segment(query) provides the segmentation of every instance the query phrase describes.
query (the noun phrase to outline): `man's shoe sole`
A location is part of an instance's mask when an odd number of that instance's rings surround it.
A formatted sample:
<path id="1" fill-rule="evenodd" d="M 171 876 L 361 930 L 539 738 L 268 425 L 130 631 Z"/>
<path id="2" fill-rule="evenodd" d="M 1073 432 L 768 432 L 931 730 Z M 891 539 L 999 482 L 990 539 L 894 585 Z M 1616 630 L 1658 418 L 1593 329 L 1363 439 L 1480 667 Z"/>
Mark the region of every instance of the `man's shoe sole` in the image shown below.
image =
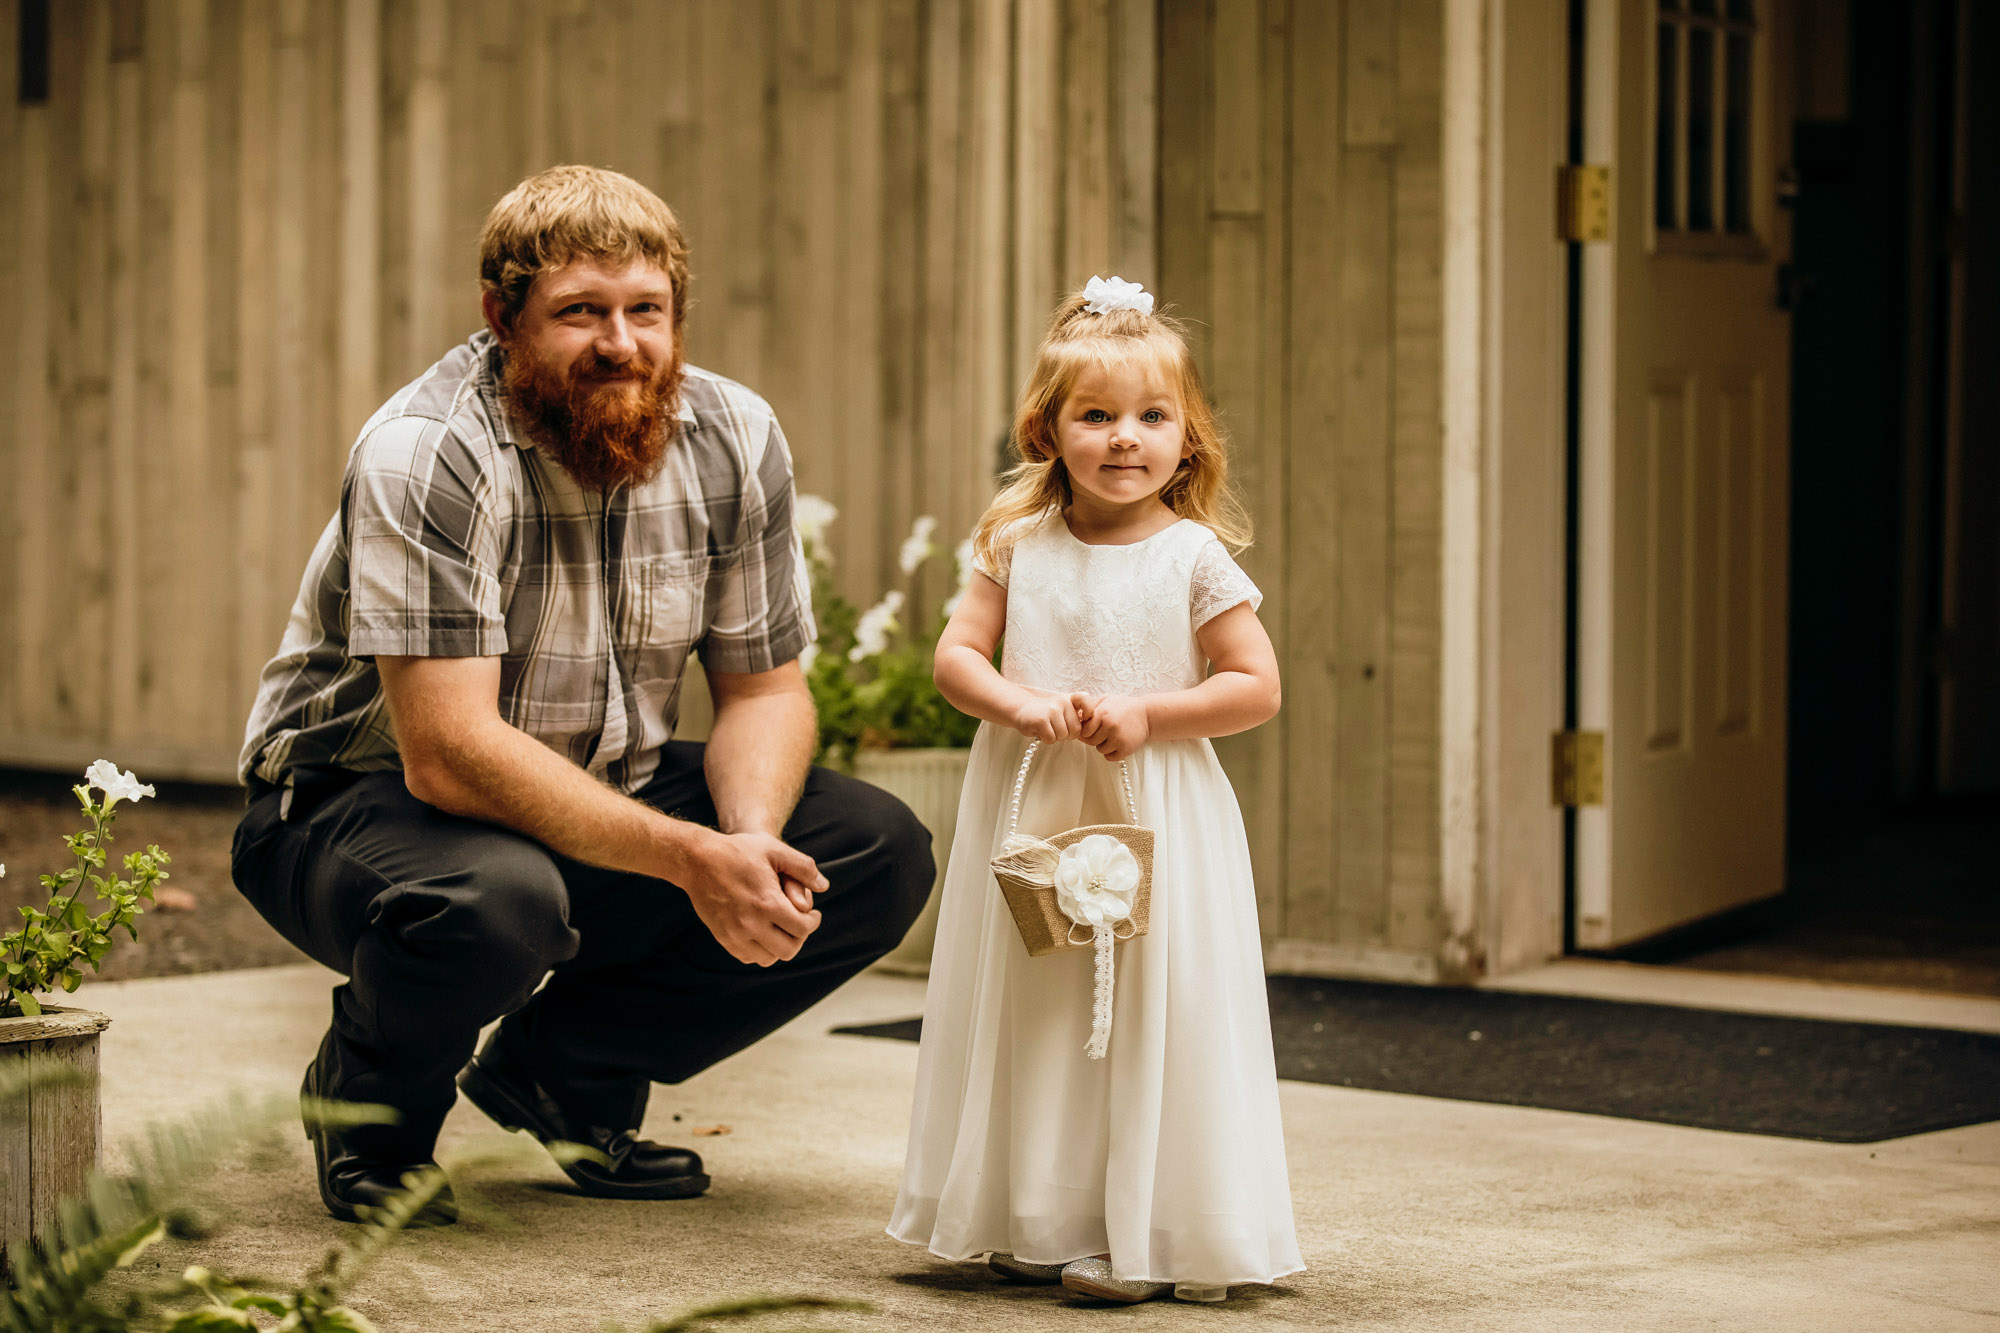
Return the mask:
<path id="1" fill-rule="evenodd" d="M 475 1060 L 460 1073 L 458 1084 L 467 1099 L 503 1129 L 512 1132 L 528 1132 L 546 1147 L 548 1143 L 534 1128 L 535 1117 L 503 1084 L 487 1077 Z M 704 1173 L 628 1185 L 579 1175 L 572 1167 L 559 1161 L 559 1166 L 581 1192 L 594 1197 L 629 1199 L 673 1199 L 699 1197 L 709 1187 L 710 1177 Z"/>

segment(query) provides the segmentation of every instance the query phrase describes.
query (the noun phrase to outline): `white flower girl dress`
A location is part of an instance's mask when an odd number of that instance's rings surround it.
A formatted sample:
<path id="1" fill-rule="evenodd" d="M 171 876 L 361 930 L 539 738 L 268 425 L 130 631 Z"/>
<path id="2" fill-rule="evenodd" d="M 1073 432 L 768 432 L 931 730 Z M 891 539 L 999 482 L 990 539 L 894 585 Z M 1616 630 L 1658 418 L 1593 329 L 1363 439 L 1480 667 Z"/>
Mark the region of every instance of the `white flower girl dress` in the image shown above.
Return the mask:
<path id="1" fill-rule="evenodd" d="M 1149 933 L 1118 945 L 1108 1057 L 1090 1060 L 1094 952 L 1086 947 L 1030 958 L 988 866 L 1000 843 L 1026 736 L 987 722 L 973 744 L 939 911 L 905 1171 L 888 1234 L 955 1261 L 1001 1251 L 1038 1265 L 1108 1253 L 1117 1278 L 1213 1286 L 1267 1282 L 1302 1269 L 1290 1203 L 1250 859 L 1237 801 L 1208 740 L 1150 742 L 1128 761 L 1139 821 L 1156 832 Z M 1208 528 L 1186 519 L 1132 545 L 1086 545 L 1054 514 L 1024 527 L 994 578 L 1009 590 L 1001 672 L 1009 680 L 1051 691 L 1144 694 L 1191 688 L 1206 676 L 1194 631 L 1211 616 L 1261 596 Z M 1019 827 L 1035 835 L 1127 819 L 1117 768 L 1080 741 L 1041 746 L 1026 785 Z"/>

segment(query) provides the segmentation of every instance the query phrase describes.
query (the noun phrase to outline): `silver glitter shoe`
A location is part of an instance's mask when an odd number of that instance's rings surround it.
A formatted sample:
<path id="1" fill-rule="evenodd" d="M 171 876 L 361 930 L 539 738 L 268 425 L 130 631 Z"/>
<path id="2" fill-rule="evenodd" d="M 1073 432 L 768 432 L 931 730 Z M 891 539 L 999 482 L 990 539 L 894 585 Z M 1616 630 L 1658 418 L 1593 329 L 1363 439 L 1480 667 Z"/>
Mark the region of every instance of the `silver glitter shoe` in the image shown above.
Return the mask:
<path id="1" fill-rule="evenodd" d="M 1177 1283 L 1174 1288 L 1174 1297 L 1179 1300 L 1192 1302 L 1213 1303 L 1226 1301 L 1229 1288 L 1225 1286 L 1203 1286 L 1191 1284 Z"/>
<path id="2" fill-rule="evenodd" d="M 1062 1280 L 1063 1269 L 1061 1265 L 1044 1265 L 1021 1260 L 1010 1254 L 994 1253 L 987 1258 L 988 1267 L 997 1274 L 1013 1281 L 1030 1284 L 1056 1284 Z"/>
<path id="3" fill-rule="evenodd" d="M 1158 1297 L 1168 1292 L 1170 1284 L 1159 1282 L 1132 1281 L 1115 1277 L 1109 1260 L 1099 1258 L 1085 1258 L 1070 1262 L 1061 1269 L 1061 1282 L 1067 1290 L 1098 1299 L 1126 1303 L 1137 1303 Z"/>

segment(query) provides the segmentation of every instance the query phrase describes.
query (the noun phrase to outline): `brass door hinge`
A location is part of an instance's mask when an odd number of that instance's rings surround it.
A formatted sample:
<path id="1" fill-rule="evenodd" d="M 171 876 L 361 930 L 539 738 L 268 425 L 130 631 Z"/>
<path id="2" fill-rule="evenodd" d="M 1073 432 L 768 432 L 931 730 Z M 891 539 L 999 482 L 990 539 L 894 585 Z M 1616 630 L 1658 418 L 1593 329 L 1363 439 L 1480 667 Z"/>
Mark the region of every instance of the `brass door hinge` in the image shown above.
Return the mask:
<path id="1" fill-rule="evenodd" d="M 1557 216 L 1560 240 L 1572 242 L 1603 242 L 1610 238 L 1610 167 L 1601 165 L 1570 164 L 1559 167 Z"/>
<path id="2" fill-rule="evenodd" d="M 1569 807 L 1602 805 L 1604 799 L 1603 732 L 1555 732 L 1553 739 L 1553 796 L 1555 805 Z"/>

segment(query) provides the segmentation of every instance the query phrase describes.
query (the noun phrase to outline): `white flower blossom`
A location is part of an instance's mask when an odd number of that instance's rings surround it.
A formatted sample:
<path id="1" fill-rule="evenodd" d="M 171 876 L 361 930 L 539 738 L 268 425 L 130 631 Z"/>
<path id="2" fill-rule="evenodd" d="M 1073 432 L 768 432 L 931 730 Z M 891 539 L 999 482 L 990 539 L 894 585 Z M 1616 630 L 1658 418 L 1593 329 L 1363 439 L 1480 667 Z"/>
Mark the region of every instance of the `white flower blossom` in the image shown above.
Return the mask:
<path id="1" fill-rule="evenodd" d="M 838 509 L 824 498 L 809 494 L 798 494 L 794 504 L 794 521 L 803 543 L 809 549 L 823 545 L 825 529 L 838 518 Z"/>
<path id="2" fill-rule="evenodd" d="M 897 616 L 904 602 L 904 594 L 899 590 L 891 590 L 874 606 L 863 613 L 856 627 L 856 643 L 848 654 L 849 660 L 857 663 L 881 654 L 888 647 L 888 636 L 898 625 Z"/>
<path id="3" fill-rule="evenodd" d="M 934 549 L 930 539 L 937 526 L 937 518 L 925 514 L 916 519 L 910 534 L 901 545 L 898 560 L 901 571 L 906 575 L 913 573 L 917 566 L 927 559 Z"/>
<path id="4" fill-rule="evenodd" d="M 818 655 L 820 650 L 817 643 L 812 643 L 805 646 L 797 659 L 801 674 L 809 674 Z"/>
<path id="5" fill-rule="evenodd" d="M 969 536 L 958 544 L 954 551 L 954 558 L 956 566 L 956 583 L 954 592 L 948 597 L 943 606 L 943 613 L 947 619 L 954 614 L 970 586 L 975 569 L 973 560 L 974 540 Z"/>
<path id="6" fill-rule="evenodd" d="M 107 807 L 122 799 L 135 800 L 156 795 L 153 786 L 140 783 L 130 770 L 121 773 L 109 760 L 98 759 L 85 772 L 85 783 L 103 791 L 107 799 Z"/>

